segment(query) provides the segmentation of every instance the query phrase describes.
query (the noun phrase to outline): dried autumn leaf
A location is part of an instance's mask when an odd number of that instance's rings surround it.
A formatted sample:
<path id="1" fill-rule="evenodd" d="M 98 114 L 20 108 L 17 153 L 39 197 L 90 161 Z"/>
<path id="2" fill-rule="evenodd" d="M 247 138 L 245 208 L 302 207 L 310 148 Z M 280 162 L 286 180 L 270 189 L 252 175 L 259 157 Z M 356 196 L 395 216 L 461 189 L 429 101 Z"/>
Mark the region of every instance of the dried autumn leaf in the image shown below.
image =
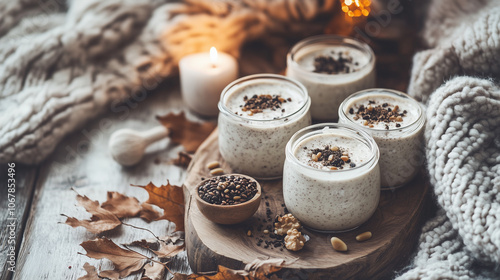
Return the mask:
<path id="1" fill-rule="evenodd" d="M 161 185 L 160 187 L 156 187 L 151 181 L 148 185 L 144 186 L 136 185 L 131 185 L 133 186 L 140 187 L 146 190 L 149 194 L 149 198 L 146 202 L 157 206 L 164 210 L 163 216 L 155 220 L 164 219 L 168 220 L 176 224 L 176 231 L 184 231 L 184 199 L 183 192 L 182 188 L 171 184 L 167 181 L 167 185 Z"/>
<path id="2" fill-rule="evenodd" d="M 184 152 L 180 151 L 182 152 L 178 152 L 178 157 L 172 160 L 172 162 L 174 165 L 187 168 L 189 165 L 192 159 L 192 155 L 188 153 Z"/>
<path id="3" fill-rule="evenodd" d="M 119 219 L 129 217 L 135 217 L 138 215 L 142 208 L 138 200 L 134 197 L 129 197 L 120 193 L 116 192 L 107 192 L 107 201 L 102 203 L 101 207 L 109 211 L 119 218 Z"/>
<path id="4" fill-rule="evenodd" d="M 101 271 L 99 275 L 101 277 L 112 280 L 118 280 L 122 277 L 120 277 L 120 273 L 114 270 L 108 270 L 104 271 Z"/>
<path id="5" fill-rule="evenodd" d="M 177 273 L 173 275 L 175 276 L 171 279 L 173 280 L 256 280 L 256 279 L 249 276 L 244 276 L 237 274 L 235 270 L 230 269 L 220 265 L 218 267 L 218 271 L 216 274 L 212 275 L 204 275 L 194 274 L 188 275 Z"/>
<path id="6" fill-rule="evenodd" d="M 184 245 L 179 245 L 169 244 L 162 242 L 160 242 L 160 249 L 158 250 L 153 250 L 154 253 L 160 258 L 169 258 L 174 256 L 183 251 L 184 251 Z"/>
<path id="7" fill-rule="evenodd" d="M 244 270 L 235 270 L 219 265 L 218 268 L 218 272 L 215 274 L 210 276 L 206 275 L 200 275 L 194 274 L 188 275 L 176 273 L 172 279 L 173 280 L 223 280 L 227 279 L 244 280 L 266 280 L 275 279 L 272 274 L 270 279 L 267 276 L 280 270 L 284 262 L 284 259 L 275 259 L 261 260 L 257 259 L 250 263 L 246 266 Z"/>
<path id="8" fill-rule="evenodd" d="M 164 116 L 159 116 L 155 117 L 165 126 L 170 130 L 169 136 L 172 142 L 183 145 L 187 152 L 195 152 L 201 144 L 210 134 L 214 130 L 216 126 L 214 123 L 208 122 L 202 123 L 198 123 L 192 122 L 186 119 L 184 112 L 178 114 L 170 113 Z"/>
<path id="9" fill-rule="evenodd" d="M 184 244 L 184 232 L 178 231 L 177 231 L 170 235 L 157 238 L 143 239 L 138 241 L 134 241 L 131 243 L 125 244 L 123 245 L 130 246 L 138 246 L 149 250 L 154 251 L 160 250 L 161 244 L 171 244 L 179 246 Z"/>
<path id="10" fill-rule="evenodd" d="M 101 280 L 98 275 L 97 272 L 96 268 L 88 263 L 89 262 L 86 262 L 83 267 L 87 274 L 83 276 L 78 278 L 77 280 Z"/>
<path id="11" fill-rule="evenodd" d="M 155 262 L 154 262 L 150 264 L 146 264 L 144 267 L 144 272 L 142 277 L 141 280 L 161 280 L 165 279 L 165 272 L 166 268 L 165 265 L 160 264 Z"/>
<path id="12" fill-rule="evenodd" d="M 281 267 L 285 261 L 286 260 L 282 259 L 272 258 L 274 259 L 270 259 L 264 260 L 256 259 L 252 262 L 246 265 L 244 270 L 249 272 L 250 275 L 254 277 L 261 278 L 263 277 L 281 270 Z"/>
<path id="13" fill-rule="evenodd" d="M 161 214 L 153 208 L 151 204 L 147 203 L 142 203 L 141 206 L 142 208 L 140 212 L 139 213 L 139 217 L 148 222 L 148 223 L 155 220 L 159 219 L 161 216 Z"/>
<path id="14" fill-rule="evenodd" d="M 115 267 L 113 271 L 104 271 L 100 273 L 100 277 L 116 278 L 117 275 L 122 278 L 130 275 L 141 270 L 146 262 L 149 258 L 137 252 L 119 247 L 119 246 L 109 239 L 105 238 L 96 238 L 96 239 L 79 244 L 86 250 L 86 256 L 96 259 L 100 259 L 105 258 L 111 261 Z"/>
<path id="15" fill-rule="evenodd" d="M 73 217 L 62 214 L 62 216 L 68 217 L 65 223 L 73 227 L 77 227 L 80 226 L 85 227 L 89 231 L 95 234 L 99 234 L 103 232 L 111 230 L 122 224 L 121 222 L 114 214 L 107 210 L 102 208 L 97 201 L 90 200 L 87 196 L 82 196 L 78 194 L 77 199 L 78 204 L 85 208 L 92 216 L 89 220 L 79 220 Z"/>

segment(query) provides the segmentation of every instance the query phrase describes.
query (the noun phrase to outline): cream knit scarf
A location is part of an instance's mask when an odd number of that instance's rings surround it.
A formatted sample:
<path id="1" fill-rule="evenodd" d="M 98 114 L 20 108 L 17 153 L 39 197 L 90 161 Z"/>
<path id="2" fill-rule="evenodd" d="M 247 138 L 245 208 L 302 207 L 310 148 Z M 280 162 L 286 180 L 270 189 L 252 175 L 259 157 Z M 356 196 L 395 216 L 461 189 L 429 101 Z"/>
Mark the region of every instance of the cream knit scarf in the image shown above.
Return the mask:
<path id="1" fill-rule="evenodd" d="M 332 14 L 337 2 L 333 0 L 279 0 L 270 2 L 265 0 L 188 0 L 183 2 L 162 0 L 100 0 L 70 1 L 9 0 L 0 2 L 0 163 L 11 161 L 30 164 L 39 163 L 49 155 L 64 136 L 84 125 L 91 119 L 104 112 L 116 110 L 117 103 L 128 98 L 139 99 L 166 77 L 176 73 L 178 60 L 186 54 L 208 50 L 213 44 L 220 50 L 238 56 L 238 50 L 245 41 L 265 37 L 279 37 L 284 34 L 302 36 L 321 31 L 321 24 L 317 20 L 320 15 Z"/>
<path id="2" fill-rule="evenodd" d="M 440 207 L 436 217 L 427 222 L 423 229 L 417 254 L 412 264 L 396 279 L 500 279 L 500 90 L 499 86 L 500 70 L 500 0 L 467 1 L 436 0 L 431 3 L 423 37 L 431 49 L 415 54 L 409 93 L 427 105 L 426 152 L 429 173 L 435 196 Z"/>

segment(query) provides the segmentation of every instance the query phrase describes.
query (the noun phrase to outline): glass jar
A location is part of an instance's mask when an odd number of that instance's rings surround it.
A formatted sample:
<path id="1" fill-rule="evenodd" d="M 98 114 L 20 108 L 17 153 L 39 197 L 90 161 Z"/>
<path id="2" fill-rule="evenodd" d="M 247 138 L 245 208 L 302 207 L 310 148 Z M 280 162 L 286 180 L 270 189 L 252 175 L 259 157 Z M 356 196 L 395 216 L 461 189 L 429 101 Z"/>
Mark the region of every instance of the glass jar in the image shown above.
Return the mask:
<path id="1" fill-rule="evenodd" d="M 291 48 L 287 56 L 287 68 L 286 75 L 296 79 L 306 87 L 311 98 L 311 115 L 314 120 L 325 121 L 338 121 L 338 108 L 341 102 L 352 93 L 375 86 L 375 56 L 371 48 L 366 44 L 353 38 L 334 35 L 321 35 L 304 39 Z"/>
<path id="2" fill-rule="evenodd" d="M 295 80 L 281 75 L 269 74 L 258 74 L 241 78 L 231 83 L 223 90 L 218 107 L 220 111 L 218 123 L 219 135 L 219 149 L 222 156 L 234 172 L 245 174 L 259 179 L 272 179 L 281 177 L 285 158 L 285 145 L 292 135 L 298 130 L 311 124 L 311 120 L 309 111 L 310 105 L 310 99 L 304 86 Z M 275 97 L 279 96 L 284 101 L 279 108 L 270 108 L 257 112 L 245 109 L 248 101 L 259 95 L 269 95 Z"/>
<path id="3" fill-rule="evenodd" d="M 376 210 L 380 196 L 380 188 L 379 151 L 375 142 L 369 134 L 353 126 L 334 123 L 325 123 L 309 126 L 295 133 L 287 144 L 283 178 L 283 195 L 287 209 L 306 226 L 314 230 L 332 232 L 346 231 L 356 228 L 368 220 Z M 339 151 L 350 158 L 339 166 L 328 165 L 329 160 L 317 160 L 317 149 L 325 149 L 322 153 L 326 155 L 329 150 Z M 332 156 L 331 162 L 335 163 L 336 159 Z"/>
<path id="4" fill-rule="evenodd" d="M 425 159 L 425 154 L 423 142 L 423 137 L 425 121 L 424 109 L 418 102 L 406 94 L 395 90 L 374 88 L 355 93 L 348 97 L 341 105 L 339 109 L 340 123 L 351 124 L 367 132 L 373 136 L 379 147 L 381 155 L 380 161 L 382 189 L 392 189 L 400 187 L 411 181 L 422 166 Z M 358 114 L 361 104 L 365 107 L 371 106 L 375 111 L 380 110 L 394 111 L 395 106 L 399 106 L 394 119 L 384 121 L 383 113 L 377 113 L 382 115 L 382 121 L 373 121 L 369 119 L 363 119 L 363 114 Z M 397 120 L 397 115 L 402 118 Z"/>

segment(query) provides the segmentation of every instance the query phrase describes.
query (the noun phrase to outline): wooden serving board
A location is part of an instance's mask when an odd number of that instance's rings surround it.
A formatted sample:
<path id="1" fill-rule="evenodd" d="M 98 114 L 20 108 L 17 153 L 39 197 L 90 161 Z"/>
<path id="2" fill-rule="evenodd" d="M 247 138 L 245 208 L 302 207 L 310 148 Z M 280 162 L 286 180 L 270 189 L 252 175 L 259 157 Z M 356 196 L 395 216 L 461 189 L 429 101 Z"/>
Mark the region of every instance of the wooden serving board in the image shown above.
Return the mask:
<path id="1" fill-rule="evenodd" d="M 188 174 L 184 187 L 186 206 L 186 246 L 190 266 L 196 272 L 216 271 L 219 264 L 234 269 L 243 269 L 245 265 L 256 259 L 279 258 L 286 260 L 279 274 L 284 279 L 299 277 L 294 279 L 363 279 L 380 279 L 391 274 L 407 260 L 416 244 L 422 220 L 426 207 L 428 187 L 427 179 L 421 174 L 410 184 L 394 191 L 383 191 L 378 208 L 371 219 L 357 229 L 350 232 L 334 234 L 319 233 L 305 229 L 301 231 L 311 237 L 301 251 L 293 252 L 272 247 L 264 248 L 265 242 L 257 247 L 257 239 L 272 240 L 269 236 L 262 233 L 266 226 L 273 223 L 267 219 L 266 211 L 272 211 L 271 218 L 284 212 L 281 180 L 265 181 L 260 180 L 263 191 L 262 202 L 256 214 L 242 224 L 227 226 L 215 224 L 205 218 L 200 212 L 195 201 L 190 195 L 193 189 L 200 180 L 210 176 L 206 164 L 217 159 L 227 174 L 231 171 L 218 152 L 218 134 L 216 129 L 197 151 L 188 169 Z M 344 253 L 334 251 L 329 241 L 332 236 L 340 237 L 348 246 L 348 251 Z M 355 236 L 366 231 L 371 231 L 374 235 L 369 241 L 357 242 Z M 258 226 L 263 224 L 262 220 L 267 221 L 259 232 Z M 251 227 L 253 236 L 247 236 L 247 232 Z"/>

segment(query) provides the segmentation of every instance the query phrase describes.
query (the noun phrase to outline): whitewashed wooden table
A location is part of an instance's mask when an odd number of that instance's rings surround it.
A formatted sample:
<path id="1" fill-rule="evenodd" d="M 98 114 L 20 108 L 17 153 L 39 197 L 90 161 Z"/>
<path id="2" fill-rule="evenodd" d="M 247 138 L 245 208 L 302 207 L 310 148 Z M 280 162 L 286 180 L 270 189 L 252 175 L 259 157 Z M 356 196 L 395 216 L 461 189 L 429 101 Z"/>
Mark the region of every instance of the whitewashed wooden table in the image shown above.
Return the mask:
<path id="1" fill-rule="evenodd" d="M 97 237 L 81 227 L 74 228 L 62 223 L 66 219 L 59 214 L 65 214 L 79 218 L 88 218 L 89 216 L 82 207 L 76 206 L 76 194 L 72 187 L 79 193 L 101 202 L 105 201 L 107 191 L 116 191 L 138 198 L 140 202 L 147 200 L 147 192 L 130 184 L 146 185 L 150 181 L 157 185 L 166 184 L 167 180 L 176 185 L 182 185 L 187 169 L 167 163 L 174 158 L 183 147 L 171 143 L 168 139 L 161 140 L 147 149 L 147 154 L 138 165 L 128 168 L 123 168 L 112 159 L 107 147 L 110 135 L 116 130 L 125 127 L 142 131 L 160 124 L 154 116 L 185 110 L 189 120 L 200 120 L 186 110 L 179 93 L 178 84 L 171 82 L 148 95 L 146 99 L 138 102 L 134 101 L 132 106 L 124 104 L 118 113 L 111 112 L 92 121 L 88 125 L 72 134 L 61 142 L 51 157 L 37 167 L 16 166 L 17 198 L 15 211 L 18 225 L 16 238 L 19 248 L 16 258 L 16 273 L 11 273 L 3 266 L 1 279 L 31 280 L 40 279 L 76 279 L 85 274 L 83 267 L 84 262 L 106 269 L 113 268 L 108 260 L 93 260 L 77 252 L 86 253 L 79 243 Z M 150 233 L 125 226 L 121 227 L 105 235 L 119 244 L 152 237 Z M 124 220 L 131 224 L 147 228 L 160 236 L 174 231 L 174 225 L 166 220 L 156 221 L 148 224 L 138 217 Z M 182 252 L 170 262 L 169 267 L 174 272 L 190 273 L 186 253 Z M 0 264 L 6 264 L 7 258 L 6 249 L 8 233 L 4 225 L 9 222 L 6 217 L 2 217 L 1 246 Z M 7 211 L 5 202 L 6 188 L 1 187 L 2 212 Z M 7 182 L 7 165 L 2 166 L 1 183 Z M 125 279 L 141 279 L 139 274 Z"/>

